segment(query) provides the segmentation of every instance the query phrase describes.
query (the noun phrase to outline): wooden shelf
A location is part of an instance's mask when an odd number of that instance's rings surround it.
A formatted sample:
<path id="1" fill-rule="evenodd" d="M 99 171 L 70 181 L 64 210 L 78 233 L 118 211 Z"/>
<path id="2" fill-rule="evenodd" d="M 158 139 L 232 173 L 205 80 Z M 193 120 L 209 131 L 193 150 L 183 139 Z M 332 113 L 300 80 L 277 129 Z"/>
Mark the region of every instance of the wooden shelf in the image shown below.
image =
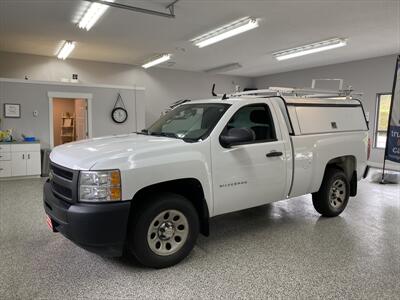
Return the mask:
<path id="1" fill-rule="evenodd" d="M 70 115 L 69 113 L 63 113 L 62 116 L 61 135 L 60 135 L 62 143 L 75 141 L 75 118 L 74 114 Z"/>

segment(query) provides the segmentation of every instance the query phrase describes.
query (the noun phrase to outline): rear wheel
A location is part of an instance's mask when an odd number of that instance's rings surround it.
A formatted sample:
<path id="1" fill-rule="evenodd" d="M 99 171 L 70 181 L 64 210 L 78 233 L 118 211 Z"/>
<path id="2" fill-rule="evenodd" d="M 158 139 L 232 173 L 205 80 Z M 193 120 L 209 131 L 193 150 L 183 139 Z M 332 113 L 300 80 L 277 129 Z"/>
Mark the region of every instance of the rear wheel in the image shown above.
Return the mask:
<path id="1" fill-rule="evenodd" d="M 153 195 L 143 200 L 144 205 L 138 208 L 134 215 L 134 219 L 130 229 L 128 249 L 141 264 L 149 267 L 162 268 L 175 265 L 187 256 L 193 248 L 198 236 L 199 228 L 199 219 L 196 210 L 190 201 L 180 195 L 169 193 L 161 193 L 163 194 Z"/>
<path id="2" fill-rule="evenodd" d="M 320 190 L 312 195 L 313 203 L 314 207 L 318 212 L 324 216 L 329 217 L 333 217 L 337 216 L 342 213 L 346 206 L 348 202 L 350 189 L 350 185 L 348 180 L 344 172 L 338 169 L 330 168 L 326 170 L 323 181 L 321 185 Z"/>

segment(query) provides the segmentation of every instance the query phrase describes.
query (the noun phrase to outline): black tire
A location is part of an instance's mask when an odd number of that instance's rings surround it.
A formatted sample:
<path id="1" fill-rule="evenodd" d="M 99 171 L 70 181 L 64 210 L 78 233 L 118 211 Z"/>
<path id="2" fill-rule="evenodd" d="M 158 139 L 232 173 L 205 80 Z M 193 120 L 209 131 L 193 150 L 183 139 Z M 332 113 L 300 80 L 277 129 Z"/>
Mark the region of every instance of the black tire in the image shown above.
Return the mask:
<path id="1" fill-rule="evenodd" d="M 343 211 L 347 205 L 349 199 L 350 191 L 350 185 L 348 179 L 343 171 L 335 168 L 328 168 L 325 173 L 320 189 L 318 192 L 312 194 L 313 205 L 317 212 L 318 212 L 325 217 L 334 217 L 340 215 Z"/>
<path id="2" fill-rule="evenodd" d="M 181 195 L 170 193 L 161 193 L 159 194 L 151 194 L 141 201 L 144 205 L 139 206 L 133 216 L 133 222 L 131 223 L 128 235 L 128 251 L 135 257 L 138 262 L 147 267 L 160 268 L 168 267 L 177 264 L 187 256 L 193 248 L 197 239 L 199 231 L 199 218 L 196 210 L 190 201 Z M 171 212 L 171 218 L 176 218 L 175 211 L 178 216 L 179 222 L 183 222 L 183 227 L 185 231 L 184 238 L 180 238 L 181 244 L 177 242 L 181 232 L 178 232 L 178 225 L 175 227 L 172 219 L 164 219 L 167 212 Z M 167 240 L 163 240 L 166 238 L 163 234 L 159 235 L 162 226 L 169 222 L 171 227 L 169 234 L 173 235 Z M 156 231 L 154 241 L 159 241 L 161 246 L 158 250 L 155 245 L 150 237 L 153 235 L 152 231 Z M 169 239 L 171 241 L 170 246 L 173 242 L 175 249 L 167 249 Z M 158 220 L 162 214 L 162 222 L 156 226 L 154 220 Z M 159 252 L 163 251 L 167 252 L 161 255 L 155 251 Z M 177 251 L 169 254 L 168 251 Z M 186 219 L 186 222 L 181 221 Z"/>

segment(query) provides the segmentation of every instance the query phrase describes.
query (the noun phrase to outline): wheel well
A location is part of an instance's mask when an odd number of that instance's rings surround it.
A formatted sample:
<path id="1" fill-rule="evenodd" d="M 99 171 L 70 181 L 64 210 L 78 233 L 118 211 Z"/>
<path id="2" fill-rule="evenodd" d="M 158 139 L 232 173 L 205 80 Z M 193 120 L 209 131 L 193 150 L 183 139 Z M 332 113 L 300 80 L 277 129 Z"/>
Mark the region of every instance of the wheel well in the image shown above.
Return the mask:
<path id="1" fill-rule="evenodd" d="M 355 196 L 357 193 L 357 177 L 356 162 L 356 158 L 353 156 L 343 156 L 335 158 L 334 158 L 330 160 L 327 164 L 325 171 L 329 168 L 336 168 L 342 170 L 345 174 L 349 181 L 350 185 L 350 196 Z"/>
<path id="2" fill-rule="evenodd" d="M 187 178 L 183 179 L 180 179 L 163 182 L 151 185 L 141 189 L 135 195 L 133 199 L 133 204 L 131 209 L 134 210 L 143 203 L 144 196 L 152 193 L 167 192 L 178 194 L 183 196 L 191 202 L 196 209 L 199 217 L 200 223 L 200 231 L 203 235 L 208 236 L 209 234 L 209 213 L 208 206 L 206 201 L 201 183 L 197 179 L 191 178 Z"/>

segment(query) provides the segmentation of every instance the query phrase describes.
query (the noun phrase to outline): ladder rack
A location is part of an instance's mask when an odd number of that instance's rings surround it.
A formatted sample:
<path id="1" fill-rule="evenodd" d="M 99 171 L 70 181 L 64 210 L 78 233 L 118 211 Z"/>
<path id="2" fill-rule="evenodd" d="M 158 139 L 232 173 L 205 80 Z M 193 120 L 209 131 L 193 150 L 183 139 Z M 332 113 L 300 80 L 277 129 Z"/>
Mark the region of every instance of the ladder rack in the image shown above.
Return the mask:
<path id="1" fill-rule="evenodd" d="M 212 91 L 212 96 L 219 96 L 223 99 L 230 97 L 253 96 L 257 97 L 268 96 L 292 96 L 302 98 L 339 98 L 352 99 L 357 96 L 360 97 L 364 94 L 360 93 L 355 93 L 350 85 L 347 89 L 343 89 L 343 79 L 313 79 L 311 88 L 278 87 L 270 87 L 266 89 L 251 90 L 247 91 L 240 92 L 236 92 L 229 94 L 219 94 L 215 93 L 215 84 L 213 84 Z M 324 81 L 339 81 L 339 90 L 334 90 L 316 89 L 315 87 L 317 80 Z"/>
<path id="2" fill-rule="evenodd" d="M 341 90 L 337 91 L 331 90 L 306 89 L 300 88 L 274 87 L 273 87 L 269 87 L 268 89 L 253 90 L 249 91 L 239 92 L 225 95 L 228 97 L 253 96 L 293 96 L 303 98 L 335 98 L 337 97 L 342 98 L 351 99 L 355 96 L 362 96 L 362 93 L 353 93 L 353 90 Z M 216 96 L 224 96 L 218 94 Z"/>

